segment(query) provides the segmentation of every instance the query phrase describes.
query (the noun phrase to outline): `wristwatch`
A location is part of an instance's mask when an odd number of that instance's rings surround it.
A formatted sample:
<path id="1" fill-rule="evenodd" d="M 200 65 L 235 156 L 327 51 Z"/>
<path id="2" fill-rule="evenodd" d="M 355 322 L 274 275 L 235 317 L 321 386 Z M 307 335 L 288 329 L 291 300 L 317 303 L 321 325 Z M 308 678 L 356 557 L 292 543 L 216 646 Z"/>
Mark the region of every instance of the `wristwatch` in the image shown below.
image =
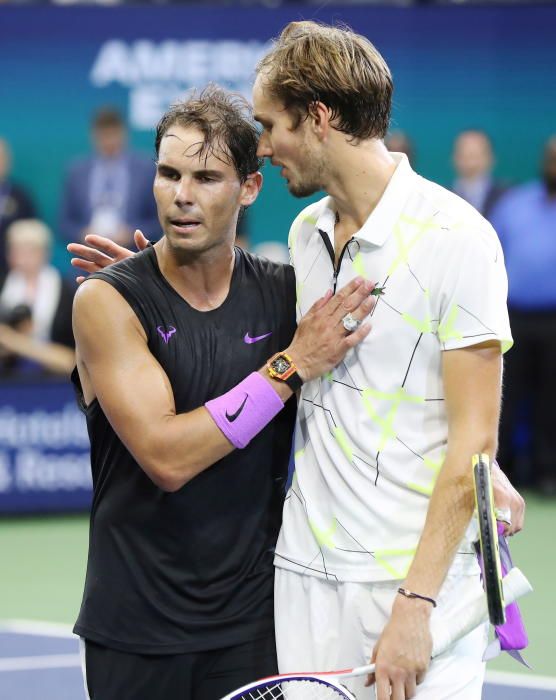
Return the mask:
<path id="1" fill-rule="evenodd" d="M 291 357 L 286 352 L 279 352 L 270 359 L 267 364 L 267 371 L 270 377 L 276 380 L 285 382 L 294 393 L 301 388 L 303 381 L 297 372 L 297 369 Z"/>

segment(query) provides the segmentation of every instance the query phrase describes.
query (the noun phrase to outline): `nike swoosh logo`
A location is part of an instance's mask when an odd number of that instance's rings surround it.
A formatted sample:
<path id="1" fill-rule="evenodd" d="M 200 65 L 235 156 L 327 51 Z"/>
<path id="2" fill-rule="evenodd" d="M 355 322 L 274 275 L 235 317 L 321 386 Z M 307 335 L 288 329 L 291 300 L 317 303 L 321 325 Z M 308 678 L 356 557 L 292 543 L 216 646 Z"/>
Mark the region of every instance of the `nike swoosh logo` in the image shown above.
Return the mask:
<path id="1" fill-rule="evenodd" d="M 239 416 L 243 410 L 244 407 L 248 397 L 248 394 L 246 394 L 244 399 L 237 411 L 232 414 L 228 414 L 226 410 L 225 415 L 227 419 L 230 423 L 235 421 Z"/>
<path id="2" fill-rule="evenodd" d="M 266 333 L 266 334 L 254 337 L 251 337 L 248 332 L 247 332 L 244 337 L 244 341 L 246 344 L 250 344 L 255 343 L 268 337 L 273 334 L 271 333 L 273 332 Z"/>

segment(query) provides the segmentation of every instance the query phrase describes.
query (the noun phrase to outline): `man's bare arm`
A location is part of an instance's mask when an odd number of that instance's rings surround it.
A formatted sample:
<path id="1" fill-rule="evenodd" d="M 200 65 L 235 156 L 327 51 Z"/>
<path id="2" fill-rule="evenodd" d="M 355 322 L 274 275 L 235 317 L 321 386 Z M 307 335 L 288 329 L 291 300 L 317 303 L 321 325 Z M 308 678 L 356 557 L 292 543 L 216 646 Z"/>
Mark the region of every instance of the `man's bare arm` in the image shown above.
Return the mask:
<path id="1" fill-rule="evenodd" d="M 87 404 L 96 397 L 112 426 L 126 447 L 153 481 L 164 490 L 175 491 L 196 475 L 235 449 L 216 425 L 208 411 L 203 407 L 177 416 L 171 387 L 167 376 L 148 348 L 144 330 L 130 307 L 112 286 L 102 280 L 92 280 L 81 286 L 76 295 L 74 305 L 74 330 L 78 353 L 78 367 Z M 328 295 L 318 302 L 303 319 L 287 351 L 299 367 L 301 376 L 306 380 L 314 378 L 334 367 L 351 348 L 368 334 L 370 326 L 364 323 L 354 334 L 346 335 L 340 319 L 349 309 L 364 318 L 374 306 L 374 298 L 369 296 L 373 285 L 356 279 L 333 297 Z M 270 380 L 264 368 L 260 372 L 284 401 L 293 393 L 285 383 Z"/>
<path id="2" fill-rule="evenodd" d="M 499 343 L 487 343 L 463 349 L 443 352 L 443 379 L 448 420 L 448 440 L 447 453 L 432 494 L 425 524 L 415 556 L 403 587 L 435 600 L 473 513 L 474 503 L 471 457 L 476 453 L 486 453 L 493 457 L 496 451 L 500 403 L 501 353 Z M 386 700 L 392 683 L 392 697 L 409 698 L 415 693 L 415 685 L 423 679 L 430 660 L 431 642 L 428 622 L 432 607 L 427 601 L 396 596 L 390 620 L 384 630 L 375 649 L 377 694 L 377 700 Z"/>

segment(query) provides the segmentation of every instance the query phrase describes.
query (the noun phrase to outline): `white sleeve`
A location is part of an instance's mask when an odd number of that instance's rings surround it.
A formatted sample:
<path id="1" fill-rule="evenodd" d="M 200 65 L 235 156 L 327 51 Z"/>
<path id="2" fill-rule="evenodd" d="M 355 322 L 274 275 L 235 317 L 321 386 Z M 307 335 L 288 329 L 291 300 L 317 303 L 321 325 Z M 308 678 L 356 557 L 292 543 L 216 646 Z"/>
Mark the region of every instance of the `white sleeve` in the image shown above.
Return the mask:
<path id="1" fill-rule="evenodd" d="M 431 313 L 438 322 L 437 333 L 442 349 L 447 350 L 467 347 L 490 340 L 499 340 L 504 353 L 513 343 L 510 328 L 507 307 L 508 283 L 503 254 L 499 239 L 490 225 L 484 220 L 481 224 L 473 222 L 469 225 L 460 225 L 441 232 L 436 250 L 435 271 L 431 285 Z"/>

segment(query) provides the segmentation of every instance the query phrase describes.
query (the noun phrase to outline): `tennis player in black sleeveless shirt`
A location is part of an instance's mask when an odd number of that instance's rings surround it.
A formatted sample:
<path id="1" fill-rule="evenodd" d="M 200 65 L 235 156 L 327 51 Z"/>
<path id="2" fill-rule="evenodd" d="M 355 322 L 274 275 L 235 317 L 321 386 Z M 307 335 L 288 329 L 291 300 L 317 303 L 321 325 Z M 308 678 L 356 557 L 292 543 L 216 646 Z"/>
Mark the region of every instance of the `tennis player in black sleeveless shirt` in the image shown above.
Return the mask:
<path id="1" fill-rule="evenodd" d="M 78 361 L 73 377 L 89 428 L 94 491 L 85 592 L 75 631 L 83 640 L 85 686 L 92 700 L 216 700 L 239 685 L 276 672 L 273 626 L 273 551 L 279 528 L 295 411 L 294 389 L 334 367 L 369 331 L 367 323 L 351 334 L 341 324 L 347 311 L 362 320 L 372 308 L 371 285 L 358 278 L 337 294 L 323 297 L 295 328 L 295 282 L 292 268 L 252 256 L 233 245 L 239 210 L 255 201 L 262 183 L 256 152 L 257 132 L 244 102 L 215 87 L 171 108 L 158 125 L 156 143 L 158 159 L 154 190 L 164 237 L 152 247 L 95 275 L 79 289 L 73 309 Z"/>

